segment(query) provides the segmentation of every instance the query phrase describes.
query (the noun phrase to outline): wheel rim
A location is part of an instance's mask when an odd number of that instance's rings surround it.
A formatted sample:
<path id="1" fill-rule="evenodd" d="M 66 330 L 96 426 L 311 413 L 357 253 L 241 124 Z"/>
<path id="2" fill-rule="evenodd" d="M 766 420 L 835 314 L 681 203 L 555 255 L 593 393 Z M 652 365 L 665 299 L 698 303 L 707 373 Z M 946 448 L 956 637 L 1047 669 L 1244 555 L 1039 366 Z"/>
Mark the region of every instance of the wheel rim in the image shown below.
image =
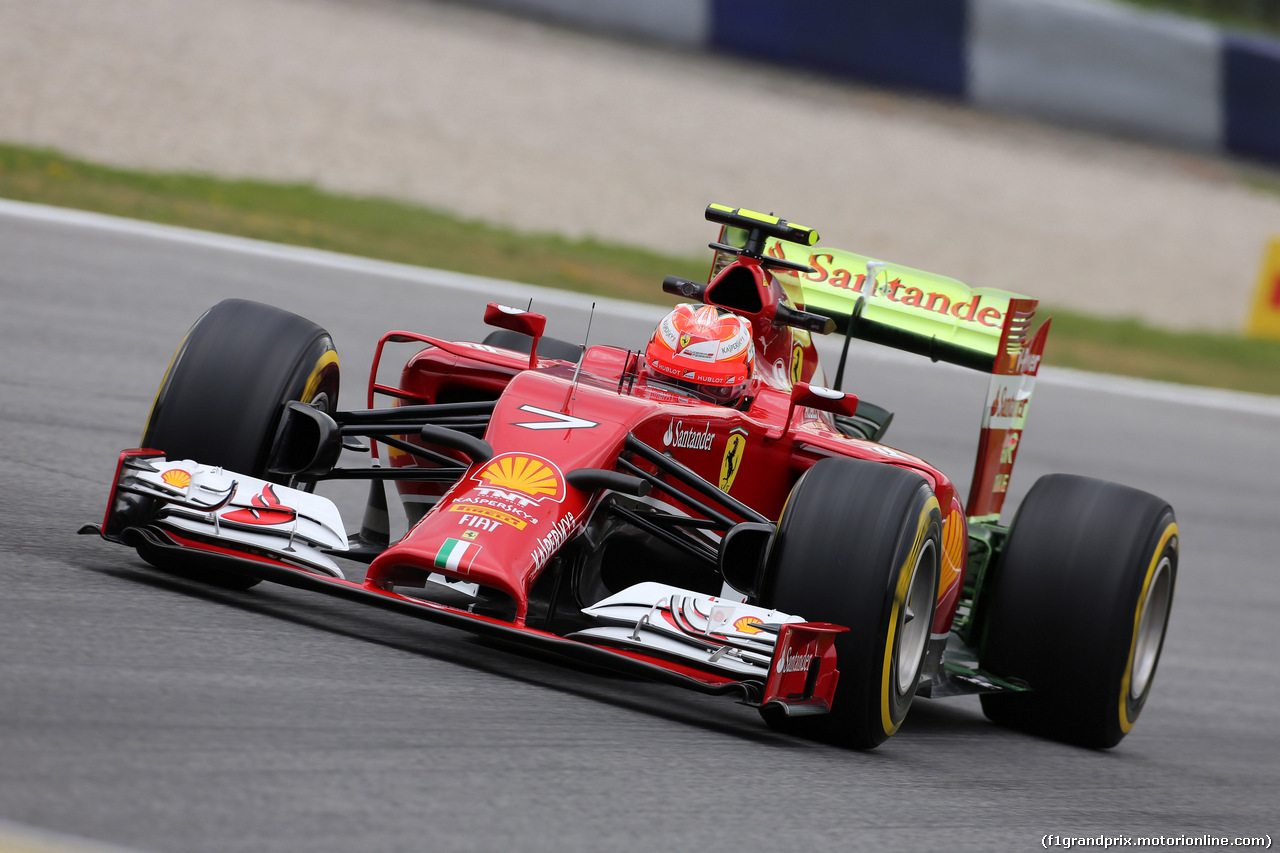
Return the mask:
<path id="1" fill-rule="evenodd" d="M 906 601 L 898 616 L 896 654 L 896 687 L 899 695 L 907 694 L 915 683 L 930 633 L 935 594 L 936 566 L 936 553 L 933 540 L 929 538 L 921 549 L 913 568 Z"/>
<path id="2" fill-rule="evenodd" d="M 1130 681 L 1130 698 L 1137 700 L 1145 694 L 1158 661 L 1172 598 L 1172 579 L 1171 560 L 1167 555 L 1158 564 L 1143 603 L 1136 633 L 1132 674 Z"/>
<path id="3" fill-rule="evenodd" d="M 327 390 L 320 389 L 313 394 L 310 400 L 302 401 L 310 406 L 326 413 L 327 414 L 331 413 L 332 404 Z"/>

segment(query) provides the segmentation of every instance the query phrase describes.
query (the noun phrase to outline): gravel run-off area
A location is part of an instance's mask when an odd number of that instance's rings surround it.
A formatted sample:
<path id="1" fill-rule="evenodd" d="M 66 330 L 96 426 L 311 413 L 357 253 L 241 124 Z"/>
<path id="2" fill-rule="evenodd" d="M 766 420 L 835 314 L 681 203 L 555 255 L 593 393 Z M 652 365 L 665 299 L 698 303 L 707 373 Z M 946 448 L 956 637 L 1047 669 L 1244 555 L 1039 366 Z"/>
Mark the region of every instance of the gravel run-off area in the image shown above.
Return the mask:
<path id="1" fill-rule="evenodd" d="M 767 210 L 820 229 L 824 243 L 1099 314 L 1138 317 L 1167 327 L 1236 330 L 1243 325 L 1266 240 L 1280 233 L 1280 197 L 1247 181 L 1249 170 L 1215 157 L 975 111 L 966 107 L 722 58 L 617 41 L 457 4 L 396 0 L 0 0 L 0 140 L 55 147 L 85 158 L 123 166 L 310 182 L 342 192 L 392 196 L 524 229 L 586 235 L 694 256 L 714 233 L 701 214 L 709 200 Z"/>

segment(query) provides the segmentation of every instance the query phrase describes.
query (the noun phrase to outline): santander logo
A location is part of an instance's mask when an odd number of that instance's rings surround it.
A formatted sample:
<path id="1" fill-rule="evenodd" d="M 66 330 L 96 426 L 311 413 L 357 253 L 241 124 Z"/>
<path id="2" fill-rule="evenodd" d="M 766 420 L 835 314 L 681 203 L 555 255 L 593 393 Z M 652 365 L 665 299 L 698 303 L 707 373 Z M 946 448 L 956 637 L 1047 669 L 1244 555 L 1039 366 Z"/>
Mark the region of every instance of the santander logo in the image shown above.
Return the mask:
<path id="1" fill-rule="evenodd" d="M 1024 417 L 1028 398 L 1006 395 L 1004 388 L 999 388 L 991 405 L 990 417 L 1017 418 Z"/>
<path id="2" fill-rule="evenodd" d="M 704 424 L 701 430 L 694 428 L 685 429 L 681 420 L 670 423 L 663 437 L 664 446 L 684 449 L 705 450 L 711 450 L 715 436 L 712 432 L 710 424 Z"/>
<path id="3" fill-rule="evenodd" d="M 810 666 L 815 656 L 812 652 L 791 654 L 789 649 L 784 649 L 784 653 L 778 660 L 775 670 L 778 674 L 806 671 Z"/>

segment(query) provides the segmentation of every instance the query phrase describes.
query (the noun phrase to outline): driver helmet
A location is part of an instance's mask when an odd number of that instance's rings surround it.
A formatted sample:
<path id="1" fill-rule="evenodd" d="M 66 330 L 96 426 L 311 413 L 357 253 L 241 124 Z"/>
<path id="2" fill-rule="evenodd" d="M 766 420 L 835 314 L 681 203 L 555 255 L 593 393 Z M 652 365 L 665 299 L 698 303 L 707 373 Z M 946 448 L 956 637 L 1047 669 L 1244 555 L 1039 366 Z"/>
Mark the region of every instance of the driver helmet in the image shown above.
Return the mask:
<path id="1" fill-rule="evenodd" d="M 647 345 L 644 357 L 650 369 L 669 383 L 685 388 L 710 401 L 728 405 L 737 403 L 745 392 L 753 369 L 755 353 L 751 324 L 741 316 L 706 305 L 681 303 L 662 319 Z"/>

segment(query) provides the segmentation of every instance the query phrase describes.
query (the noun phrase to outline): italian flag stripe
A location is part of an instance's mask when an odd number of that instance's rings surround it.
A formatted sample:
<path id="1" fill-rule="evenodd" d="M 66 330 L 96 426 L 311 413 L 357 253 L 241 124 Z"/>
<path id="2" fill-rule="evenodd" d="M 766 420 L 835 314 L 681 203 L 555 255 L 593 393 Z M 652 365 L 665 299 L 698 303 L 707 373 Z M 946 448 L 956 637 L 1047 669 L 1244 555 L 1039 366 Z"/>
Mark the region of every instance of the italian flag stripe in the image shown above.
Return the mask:
<path id="1" fill-rule="evenodd" d="M 461 562 L 464 555 L 472 547 L 472 543 L 462 541 L 455 539 L 446 539 L 436 556 L 434 562 L 436 567 L 448 570 L 456 570 Z"/>

